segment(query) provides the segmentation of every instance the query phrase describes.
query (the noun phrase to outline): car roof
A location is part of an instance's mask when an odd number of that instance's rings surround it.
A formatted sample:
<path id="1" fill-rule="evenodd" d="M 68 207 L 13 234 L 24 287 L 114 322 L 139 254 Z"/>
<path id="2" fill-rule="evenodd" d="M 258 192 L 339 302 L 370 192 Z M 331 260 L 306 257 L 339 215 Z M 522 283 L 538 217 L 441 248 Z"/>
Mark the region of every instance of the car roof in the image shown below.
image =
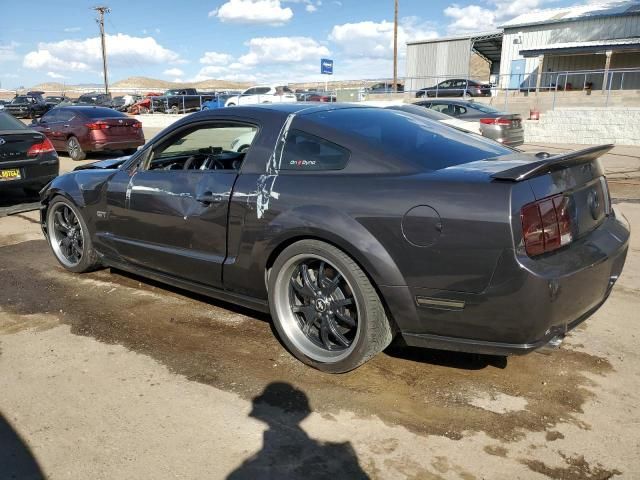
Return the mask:
<path id="1" fill-rule="evenodd" d="M 55 110 L 61 111 L 59 110 L 69 110 L 76 111 L 81 113 L 85 113 L 99 111 L 97 112 L 104 111 L 114 112 L 117 111 L 107 107 L 85 105 L 69 105 L 67 106 L 59 107 Z"/>
<path id="2" fill-rule="evenodd" d="M 459 105 L 465 106 L 469 106 L 473 107 L 477 105 L 475 102 L 461 100 L 447 99 L 440 98 L 436 98 L 427 102 L 434 103 L 436 102 L 441 103 Z"/>

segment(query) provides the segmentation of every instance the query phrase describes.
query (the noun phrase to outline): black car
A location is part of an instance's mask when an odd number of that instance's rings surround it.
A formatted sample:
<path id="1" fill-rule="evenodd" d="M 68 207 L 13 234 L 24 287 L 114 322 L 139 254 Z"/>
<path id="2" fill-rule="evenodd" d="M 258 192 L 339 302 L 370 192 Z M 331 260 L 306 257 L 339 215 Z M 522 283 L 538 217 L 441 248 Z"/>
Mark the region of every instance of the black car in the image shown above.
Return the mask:
<path id="1" fill-rule="evenodd" d="M 420 98 L 425 96 L 430 97 L 480 97 L 491 96 L 491 85 L 465 79 L 449 79 L 441 82 L 435 86 L 421 89 L 416 92 L 416 98 Z"/>
<path id="2" fill-rule="evenodd" d="M 50 107 L 45 101 L 40 92 L 29 92 L 24 95 L 17 95 L 10 103 L 5 105 L 4 111 L 12 115 L 17 118 L 34 118 L 39 117 L 48 111 Z"/>
<path id="3" fill-rule="evenodd" d="M 54 180 L 42 195 L 41 225 L 57 260 L 71 272 L 84 272 L 103 266 L 114 267 L 257 310 L 270 313 L 282 341 L 297 359 L 327 372 L 344 372 L 355 368 L 385 348 L 397 334 L 409 345 L 494 354 L 522 354 L 556 341 L 602 306 L 623 268 L 628 247 L 629 227 L 613 210 L 599 158 L 611 145 L 552 156 L 520 153 L 482 137 L 469 135 L 425 118 L 393 110 L 336 103 L 311 106 L 307 103 L 259 105 L 199 112 L 175 122 L 130 158 L 88 164 Z M 240 136 L 253 138 L 247 151 L 233 152 L 231 144 Z"/>
<path id="4" fill-rule="evenodd" d="M 50 107 L 48 108 L 53 108 L 63 102 L 68 101 L 67 97 L 63 95 L 59 95 L 61 96 L 49 96 L 45 97 L 45 103 Z"/>
<path id="5" fill-rule="evenodd" d="M 0 112 L 0 191 L 6 188 L 18 187 L 23 189 L 28 194 L 36 193 L 49 182 L 59 174 L 59 160 L 52 144 L 44 135 L 29 129 L 20 121 L 7 114 Z"/>
<path id="6" fill-rule="evenodd" d="M 383 82 L 374 84 L 367 88 L 368 93 L 374 94 L 379 93 L 394 93 L 394 86 L 393 82 Z M 401 93 L 404 92 L 404 85 L 396 82 L 396 87 L 395 92 Z"/>

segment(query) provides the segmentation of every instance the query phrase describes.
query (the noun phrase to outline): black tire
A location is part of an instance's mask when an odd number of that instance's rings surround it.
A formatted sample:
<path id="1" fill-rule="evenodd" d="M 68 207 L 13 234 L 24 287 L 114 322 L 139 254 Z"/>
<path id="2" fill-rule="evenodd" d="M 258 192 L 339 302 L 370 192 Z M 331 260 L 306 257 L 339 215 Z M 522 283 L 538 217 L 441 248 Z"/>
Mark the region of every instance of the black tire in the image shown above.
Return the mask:
<path id="1" fill-rule="evenodd" d="M 245 153 L 249 150 L 250 146 L 251 145 L 243 145 L 237 150 L 239 154 L 240 153 Z"/>
<path id="2" fill-rule="evenodd" d="M 231 107 L 233 107 L 237 105 L 234 103 L 230 103 L 226 106 Z"/>
<path id="3" fill-rule="evenodd" d="M 137 150 L 136 148 L 133 148 L 129 149 L 124 149 L 123 152 L 126 156 L 129 156 L 135 154 Z"/>
<path id="4" fill-rule="evenodd" d="M 170 109 L 169 113 L 174 114 L 178 114 L 180 113 L 180 109 L 178 105 L 173 105 Z"/>
<path id="5" fill-rule="evenodd" d="M 78 140 L 75 136 L 70 136 L 67 140 L 66 144 L 67 152 L 70 158 L 74 161 L 80 161 L 86 159 L 86 152 L 84 152 Z"/>
<path id="6" fill-rule="evenodd" d="M 391 343 L 393 335 L 391 326 L 377 292 L 368 277 L 354 260 L 340 249 L 319 240 L 302 240 L 291 245 L 283 250 L 274 263 L 269 273 L 268 280 L 269 304 L 275 327 L 282 341 L 291 353 L 302 362 L 319 370 L 330 373 L 343 373 L 355 369 L 383 350 Z M 289 315 L 297 316 L 289 312 L 288 308 L 293 312 L 290 301 L 286 301 L 293 292 L 291 285 L 291 270 L 297 258 L 305 259 L 305 255 L 312 259 L 319 259 L 334 269 L 345 282 L 355 302 L 357 314 L 357 331 L 349 347 L 335 357 L 324 360 L 320 358 L 313 358 L 299 348 L 301 344 L 299 340 L 302 327 L 297 332 L 289 319 Z M 332 354 L 327 349 L 327 355 Z M 316 279 L 316 286 L 320 282 Z"/>
<path id="7" fill-rule="evenodd" d="M 93 247 L 89 230 L 85 221 L 82 216 L 78 207 L 69 200 L 61 196 L 57 196 L 48 204 L 46 221 L 49 245 L 54 255 L 60 264 L 68 270 L 77 273 L 82 273 L 95 270 L 101 266 L 98 255 Z M 69 207 L 77 219 L 81 229 L 82 239 L 82 256 L 77 264 L 71 264 L 60 257 L 53 243 L 57 238 L 54 226 L 55 216 L 57 209 L 63 206 Z"/>

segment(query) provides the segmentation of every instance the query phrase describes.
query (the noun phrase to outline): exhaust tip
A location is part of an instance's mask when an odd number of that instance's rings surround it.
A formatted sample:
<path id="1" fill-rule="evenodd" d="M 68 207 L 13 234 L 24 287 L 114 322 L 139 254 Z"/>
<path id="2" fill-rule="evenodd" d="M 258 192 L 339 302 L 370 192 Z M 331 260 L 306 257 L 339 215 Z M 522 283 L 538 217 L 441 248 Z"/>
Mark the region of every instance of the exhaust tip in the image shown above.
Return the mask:
<path id="1" fill-rule="evenodd" d="M 558 335 L 551 338 L 548 343 L 543 346 L 537 350 L 539 353 L 546 354 L 550 354 L 555 351 L 559 349 L 565 337 L 561 335 Z"/>

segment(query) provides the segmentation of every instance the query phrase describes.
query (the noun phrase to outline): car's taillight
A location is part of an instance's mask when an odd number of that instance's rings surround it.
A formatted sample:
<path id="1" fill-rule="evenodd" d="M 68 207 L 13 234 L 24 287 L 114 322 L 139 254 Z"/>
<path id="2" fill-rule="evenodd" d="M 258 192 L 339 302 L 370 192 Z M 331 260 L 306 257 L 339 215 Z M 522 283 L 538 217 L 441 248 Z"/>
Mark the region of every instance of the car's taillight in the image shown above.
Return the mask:
<path id="1" fill-rule="evenodd" d="M 33 145 L 29 148 L 27 152 L 27 156 L 34 157 L 40 154 L 47 153 L 56 152 L 52 144 L 48 138 L 46 138 L 41 142 Z"/>
<path id="2" fill-rule="evenodd" d="M 140 122 L 136 122 L 131 125 L 134 129 L 137 129 L 142 128 L 142 124 Z"/>
<path id="3" fill-rule="evenodd" d="M 525 205 L 521 210 L 521 218 L 523 237 L 526 251 L 529 256 L 535 256 L 555 250 L 570 243 L 573 238 L 571 224 L 571 217 L 569 209 L 569 197 L 560 194 Z"/>
<path id="4" fill-rule="evenodd" d="M 107 129 L 111 127 L 107 124 L 107 123 L 99 121 L 95 122 L 94 122 L 86 124 L 86 127 L 90 130 L 98 130 Z"/>
<path id="5" fill-rule="evenodd" d="M 512 124 L 512 120 L 507 118 L 498 117 L 496 118 L 481 118 L 480 121 L 481 124 L 494 125 L 504 125 L 508 126 Z"/>

